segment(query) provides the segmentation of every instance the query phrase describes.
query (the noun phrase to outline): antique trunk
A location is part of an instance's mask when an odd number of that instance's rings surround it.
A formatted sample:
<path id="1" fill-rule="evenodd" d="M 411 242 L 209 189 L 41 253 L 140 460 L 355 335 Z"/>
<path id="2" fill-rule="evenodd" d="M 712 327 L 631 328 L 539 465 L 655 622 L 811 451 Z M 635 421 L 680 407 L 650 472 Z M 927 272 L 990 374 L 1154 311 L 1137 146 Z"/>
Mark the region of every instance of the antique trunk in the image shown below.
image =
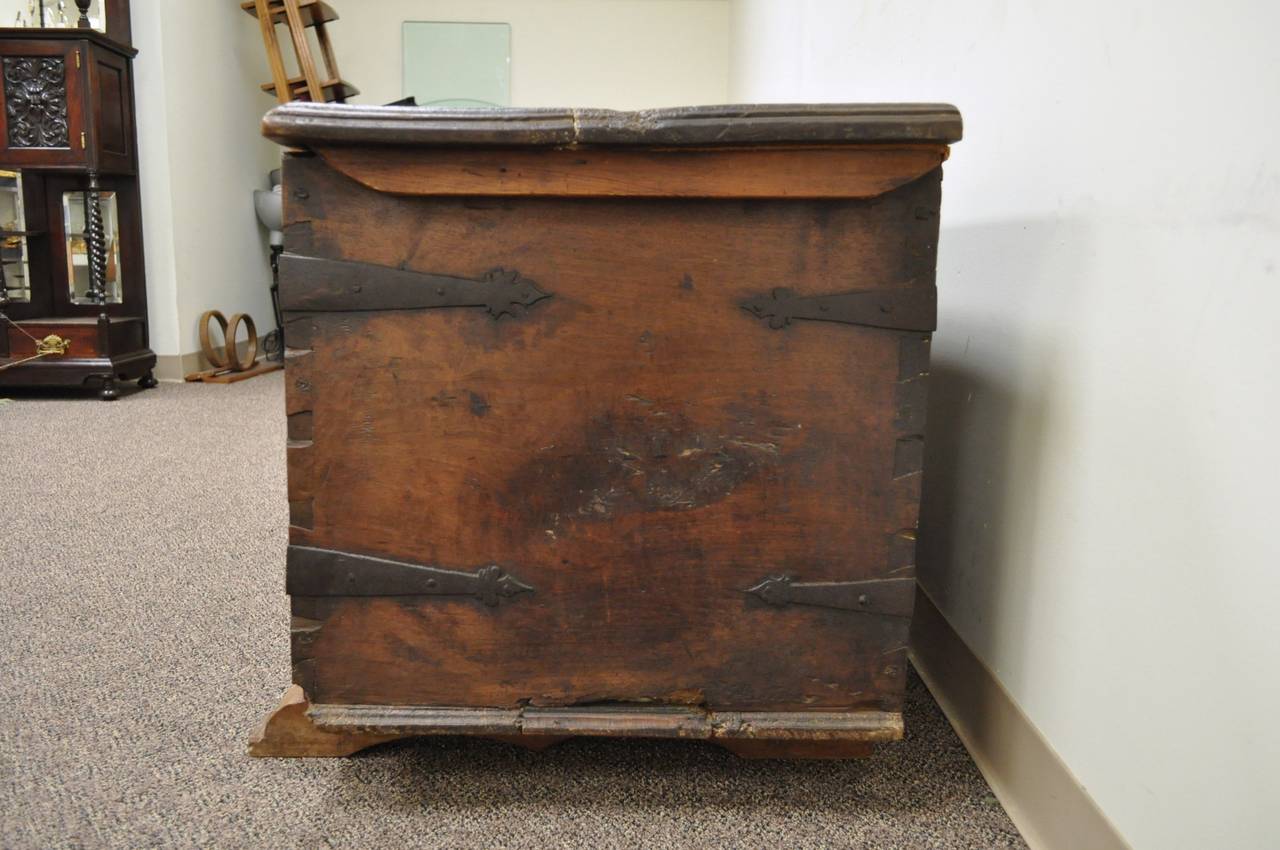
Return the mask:
<path id="1" fill-rule="evenodd" d="M 286 318 L 290 544 L 287 561 L 295 686 L 251 747 L 257 755 L 341 755 L 389 738 L 429 734 L 481 734 L 538 746 L 575 734 L 710 739 L 745 755 L 850 756 L 901 736 L 930 339 L 935 322 L 935 265 L 942 163 L 961 132 L 958 112 L 946 105 L 733 106 L 622 113 L 594 110 L 431 110 L 290 104 L 267 115 L 266 135 L 294 149 L 285 157 L 286 252 L 281 261 L 281 299 Z"/>

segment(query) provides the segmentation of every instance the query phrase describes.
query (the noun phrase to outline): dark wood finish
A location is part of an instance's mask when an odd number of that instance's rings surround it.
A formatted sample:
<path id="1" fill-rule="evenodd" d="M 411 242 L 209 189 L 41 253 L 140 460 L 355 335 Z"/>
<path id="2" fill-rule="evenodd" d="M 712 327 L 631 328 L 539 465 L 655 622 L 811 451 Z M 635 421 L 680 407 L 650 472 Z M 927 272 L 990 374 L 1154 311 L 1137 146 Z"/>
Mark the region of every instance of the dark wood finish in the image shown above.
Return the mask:
<path id="1" fill-rule="evenodd" d="M 133 88 L 131 61 L 137 51 L 92 30 L 68 29 L 24 29 L 4 28 L 0 30 L 0 60 L 6 64 L 5 82 L 0 88 L 0 162 L 7 168 L 59 169 L 77 171 L 96 170 L 104 174 L 136 174 L 136 166 Z M 19 144 L 14 128 L 22 118 L 45 110 L 55 102 L 66 119 L 65 144 Z M 40 78 L 24 72 L 20 82 L 12 80 L 7 69 L 42 60 L 61 62 L 61 77 Z"/>
<path id="2" fill-rule="evenodd" d="M 63 194 L 84 191 L 87 179 L 62 173 L 55 173 L 39 177 L 47 193 L 46 217 L 43 223 L 48 233 L 48 253 L 54 282 L 51 288 L 52 304 L 56 315 L 89 317 L 105 313 L 112 316 L 138 315 L 141 308 L 145 310 L 146 296 L 145 260 L 142 243 L 141 202 L 137 178 L 125 176 L 108 176 L 99 178 L 100 189 L 115 193 L 120 235 L 120 266 L 125 272 L 122 278 L 122 303 L 101 305 L 73 303 L 66 279 L 67 258 L 66 251 L 66 233 L 62 210 Z"/>
<path id="3" fill-rule="evenodd" d="M 751 756 L 857 755 L 871 743 L 900 737 L 938 227 L 942 146 L 931 145 L 929 169 L 841 195 L 735 197 L 722 161 L 745 149 L 707 147 L 700 117 L 733 142 L 763 146 L 778 174 L 817 173 L 833 145 L 804 146 L 805 136 L 839 136 L 851 156 L 884 149 L 886 126 L 911 150 L 921 134 L 958 135 L 912 109 L 823 107 L 806 128 L 794 108 L 757 108 L 759 126 L 725 108 L 606 122 L 635 171 L 628 185 L 658 189 L 595 197 L 542 183 L 515 197 L 499 175 L 511 147 L 466 150 L 482 180 L 469 194 L 410 180 L 395 193 L 370 187 L 370 174 L 391 174 L 391 163 L 430 162 L 456 140 L 418 134 L 419 148 L 407 149 L 405 125 L 438 122 L 434 114 L 412 110 L 381 148 L 368 126 L 342 127 L 351 109 L 312 110 L 321 157 L 301 152 L 285 159 L 286 254 L 281 267 L 285 315 L 294 680 L 315 700 L 308 716 L 322 730 L 412 734 L 664 736 L 821 744 L 735 748 Z M 697 191 L 659 164 L 663 149 L 636 147 L 639 122 L 664 146 L 689 138 L 687 172 L 723 175 Z M 475 591 L 481 568 L 520 583 L 511 599 Z M 474 293 L 494 268 L 511 269 L 507 291 Z M 269 129 L 302 114 L 292 105 L 268 115 Z M 579 139 L 607 126 L 603 117 L 576 130 Z M 536 280 L 537 301 L 509 296 Z"/>
<path id="4" fill-rule="evenodd" d="M 155 355 L 148 347 L 145 268 L 137 163 L 132 67 L 135 50 L 115 38 L 129 38 L 128 2 L 107 0 L 108 35 L 89 29 L 0 29 L 0 58 L 7 70 L 21 64 L 23 71 L 0 86 L 0 168 L 22 171 L 32 301 L 2 305 L 8 352 L 0 352 L 0 386 L 42 384 L 87 385 L 98 388 L 103 399 L 116 397 L 115 382 L 136 379 L 144 387 L 154 386 Z M 102 292 L 109 261 L 103 236 L 101 212 L 94 189 L 116 193 L 122 303 L 74 303 L 70 293 L 62 203 L 64 194 L 87 192 L 86 226 L 93 296 Z M 99 345 L 87 357 L 85 341 L 73 331 L 73 350 L 62 357 L 47 356 L 13 365 L 29 356 L 32 343 L 9 322 L 80 328 L 91 325 L 100 329 Z M 32 78 L 30 62 L 58 59 L 62 73 Z M 65 139 L 57 125 L 65 118 Z"/>
<path id="5" fill-rule="evenodd" d="M 132 45 L 132 37 L 130 0 L 103 0 L 106 11 L 106 26 L 105 35 L 110 39 L 121 45 Z"/>
<path id="6" fill-rule="evenodd" d="M 960 114 L 953 106 L 942 104 L 862 104 L 740 105 L 687 107 L 625 112 L 600 109 L 512 108 L 444 109 L 291 103 L 275 109 L 264 118 L 264 134 L 283 145 L 312 148 L 348 145 L 379 147 L 413 145 L 514 146 L 555 147 L 574 145 L 638 146 L 642 147 L 813 144 L 848 144 L 929 142 L 947 144 L 960 140 L 962 129 Z"/>
<path id="7" fill-rule="evenodd" d="M 0 386 L 64 385 L 71 386 L 87 386 L 101 391 L 119 381 L 142 381 L 152 385 L 151 373 L 155 363 L 155 355 L 145 345 L 145 320 L 140 317 L 75 318 L 64 317 L 39 320 L 26 320 L 1 328 L 7 343 L 7 353 L 0 357 Z M 41 339 L 52 333 L 72 342 L 66 355 L 45 357 L 11 368 L 5 368 L 9 363 L 27 358 L 36 353 L 35 344 L 22 331 Z"/>
<path id="8" fill-rule="evenodd" d="M 114 319 L 106 323 L 109 329 L 105 339 L 100 332 L 99 321 L 95 319 L 64 319 L 26 321 L 7 327 L 10 351 L 21 354 L 29 353 L 26 349 L 31 349 L 30 340 L 22 333 L 25 331 L 39 338 L 54 334 L 70 341 L 72 345 L 64 358 L 69 359 L 100 358 L 110 356 L 113 348 L 141 349 L 141 320 L 136 318 Z"/>
<path id="9" fill-rule="evenodd" d="M 917 179 L 938 167 L 946 157 L 946 145 L 901 143 L 852 147 L 804 146 L 804 157 L 796 157 L 797 148 L 744 147 L 719 150 L 714 158 L 697 148 L 630 149 L 604 148 L 537 149 L 508 147 L 478 152 L 464 148 L 373 148 L 330 146 L 316 148 L 333 167 L 371 188 L 395 194 L 626 197 L 820 198 L 825 197 L 872 198 Z"/>

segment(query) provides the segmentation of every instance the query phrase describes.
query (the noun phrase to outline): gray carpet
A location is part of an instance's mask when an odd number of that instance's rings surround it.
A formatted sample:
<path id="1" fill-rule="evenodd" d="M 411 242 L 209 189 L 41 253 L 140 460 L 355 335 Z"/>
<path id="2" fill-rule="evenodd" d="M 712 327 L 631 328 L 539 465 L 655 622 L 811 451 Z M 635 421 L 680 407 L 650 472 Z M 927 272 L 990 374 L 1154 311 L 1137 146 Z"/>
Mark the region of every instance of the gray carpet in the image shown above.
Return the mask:
<path id="1" fill-rule="evenodd" d="M 348 760 L 254 760 L 245 756 L 246 737 L 288 683 L 288 623 L 282 576 L 285 536 L 283 382 L 278 374 L 231 386 L 168 385 L 109 404 L 70 394 L 24 393 L 0 405 L 4 501 L 0 529 L 0 844 L 3 848 L 188 847 L 387 847 L 1008 848 L 1025 846 L 929 695 L 913 674 L 907 702 L 907 739 L 864 762 L 744 762 L 715 747 L 698 743 L 574 741 L 539 755 L 485 741 L 438 739 L 395 743 Z"/>

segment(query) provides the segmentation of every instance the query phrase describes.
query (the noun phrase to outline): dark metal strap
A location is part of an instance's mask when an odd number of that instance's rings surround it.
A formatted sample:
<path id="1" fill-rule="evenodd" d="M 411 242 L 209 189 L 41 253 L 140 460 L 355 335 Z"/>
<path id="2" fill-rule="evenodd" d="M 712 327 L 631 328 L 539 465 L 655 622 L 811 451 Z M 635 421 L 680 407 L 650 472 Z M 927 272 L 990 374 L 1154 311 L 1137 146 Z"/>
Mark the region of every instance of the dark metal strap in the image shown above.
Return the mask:
<path id="1" fill-rule="evenodd" d="M 505 315 L 519 316 L 528 308 L 551 295 L 515 270 L 493 269 L 478 279 L 472 279 L 425 273 L 365 263 L 324 259 L 284 253 L 279 262 L 281 307 L 287 311 L 356 311 L 474 307 L 483 307 L 495 319 Z"/>
<path id="2" fill-rule="evenodd" d="M 798 605 L 826 607 L 872 614 L 909 617 L 913 604 L 915 579 L 909 578 L 838 582 L 796 582 L 790 576 L 780 575 L 767 578 L 745 591 L 774 606 Z"/>
<path id="3" fill-rule="evenodd" d="M 931 285 L 854 291 L 827 295 L 800 296 L 785 288 L 774 289 L 769 295 L 756 296 L 741 303 L 742 308 L 768 323 L 772 329 L 784 329 L 794 320 L 825 321 L 898 330 L 932 332 L 936 327 L 936 288 Z"/>
<path id="4" fill-rule="evenodd" d="M 292 596 L 466 596 L 478 598 L 488 606 L 497 606 L 502 600 L 533 592 L 533 588 L 521 582 L 497 565 L 486 565 L 471 571 L 460 571 L 325 549 L 292 545 L 288 548 L 286 590 Z"/>

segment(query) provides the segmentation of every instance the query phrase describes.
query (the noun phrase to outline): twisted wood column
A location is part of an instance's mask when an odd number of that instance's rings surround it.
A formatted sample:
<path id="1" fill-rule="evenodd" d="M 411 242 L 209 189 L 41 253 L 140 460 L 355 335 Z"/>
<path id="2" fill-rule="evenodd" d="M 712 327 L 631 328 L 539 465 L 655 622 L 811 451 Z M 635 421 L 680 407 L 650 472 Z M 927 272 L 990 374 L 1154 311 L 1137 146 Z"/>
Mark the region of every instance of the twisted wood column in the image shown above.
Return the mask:
<path id="1" fill-rule="evenodd" d="M 88 172 L 89 188 L 85 196 L 85 234 L 89 273 L 89 284 L 88 297 L 96 304 L 105 305 L 109 299 L 106 287 L 107 253 L 101 207 L 99 175 L 95 169 Z"/>

